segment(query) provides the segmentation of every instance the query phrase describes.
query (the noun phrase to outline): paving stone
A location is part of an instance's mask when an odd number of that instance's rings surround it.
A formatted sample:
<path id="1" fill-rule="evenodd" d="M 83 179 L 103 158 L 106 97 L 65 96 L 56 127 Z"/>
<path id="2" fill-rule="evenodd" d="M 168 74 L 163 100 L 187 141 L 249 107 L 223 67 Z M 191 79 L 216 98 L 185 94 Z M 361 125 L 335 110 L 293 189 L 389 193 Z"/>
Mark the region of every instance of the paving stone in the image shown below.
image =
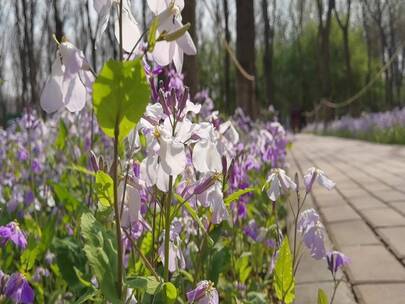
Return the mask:
<path id="1" fill-rule="evenodd" d="M 345 246 L 360 245 L 377 245 L 381 243 L 370 228 L 361 220 L 357 220 L 353 221 L 332 223 L 327 226 L 328 233 L 334 244 L 340 249 Z"/>
<path id="2" fill-rule="evenodd" d="M 360 197 L 363 197 L 368 195 L 368 192 L 365 190 L 359 187 L 357 188 L 356 188 L 342 192 L 343 195 L 349 199 Z"/>
<path id="3" fill-rule="evenodd" d="M 353 246 L 343 247 L 342 251 L 351 259 L 351 263 L 347 267 L 347 273 L 351 283 L 353 284 L 372 283 L 382 283 L 386 282 L 390 283 L 395 282 L 405 282 L 405 269 L 392 255 L 383 245 L 368 245 L 366 246 Z"/>
<path id="4" fill-rule="evenodd" d="M 333 287 L 333 282 L 317 282 L 313 283 L 297 284 L 296 287 L 296 297 L 295 304 L 313 304 L 317 303 L 317 297 L 318 289 L 321 288 L 325 291 L 328 296 L 332 293 Z M 335 298 L 333 304 L 352 304 L 356 303 L 353 296 L 351 289 L 345 284 L 341 283 L 337 290 Z"/>
<path id="5" fill-rule="evenodd" d="M 390 208 L 386 207 L 386 208 L 371 209 L 361 210 L 358 212 L 362 213 L 365 218 L 371 225 L 371 226 L 376 228 L 381 227 L 385 227 L 398 226 L 402 225 L 405 226 L 405 217 L 401 215 L 401 214 Z"/>
<path id="6" fill-rule="evenodd" d="M 314 195 L 316 200 L 317 205 L 322 208 L 323 207 L 341 206 L 348 205 L 346 201 L 345 201 L 343 197 L 336 193 L 332 193 L 328 195 Z"/>
<path id="7" fill-rule="evenodd" d="M 401 201 L 405 200 L 405 194 L 395 190 L 390 189 L 392 190 L 386 191 L 382 191 L 373 193 L 377 196 L 377 197 L 386 202 L 399 201 Z"/>
<path id="8" fill-rule="evenodd" d="M 321 212 L 326 222 L 327 223 L 354 220 L 360 219 L 360 216 L 348 205 L 344 205 L 340 206 L 337 206 L 321 208 Z"/>
<path id="9" fill-rule="evenodd" d="M 359 197 L 350 199 L 351 204 L 356 210 L 375 209 L 380 208 L 384 208 L 387 206 L 379 200 L 371 196 L 365 196 L 363 197 Z"/>
<path id="10" fill-rule="evenodd" d="M 324 260 L 316 260 L 310 256 L 307 249 L 303 247 L 303 255 L 301 259 L 297 273 L 295 278 L 297 283 L 303 283 L 322 282 L 331 280 L 331 274 L 327 268 Z"/>
<path id="11" fill-rule="evenodd" d="M 359 304 L 403 304 L 405 297 L 405 284 L 400 284 L 369 284 L 354 286 L 354 290 L 359 300 Z"/>
<path id="12" fill-rule="evenodd" d="M 387 203 L 391 206 L 396 210 L 402 214 L 403 215 L 405 215 L 405 201 L 401 202 L 397 202 Z"/>
<path id="13" fill-rule="evenodd" d="M 397 257 L 401 259 L 405 258 L 405 243 L 404 239 L 405 233 L 405 227 L 391 227 L 389 228 L 385 228 L 377 229 L 378 234 L 382 237 L 382 238 L 389 246 L 393 251 Z"/>

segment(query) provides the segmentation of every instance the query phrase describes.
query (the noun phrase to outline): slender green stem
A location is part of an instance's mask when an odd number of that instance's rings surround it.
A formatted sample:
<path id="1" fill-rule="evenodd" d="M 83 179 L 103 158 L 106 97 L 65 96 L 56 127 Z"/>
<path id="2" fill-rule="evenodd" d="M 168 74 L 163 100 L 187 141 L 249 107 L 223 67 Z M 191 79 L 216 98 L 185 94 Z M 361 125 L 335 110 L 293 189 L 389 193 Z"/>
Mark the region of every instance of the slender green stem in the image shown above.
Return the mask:
<path id="1" fill-rule="evenodd" d="M 118 196 L 118 146 L 119 134 L 118 119 L 117 121 L 114 133 L 114 151 L 113 174 L 114 199 L 114 206 L 116 227 L 117 247 L 118 256 L 117 271 L 117 288 L 118 294 L 120 299 L 122 299 L 123 289 L 123 263 L 122 240 L 120 218 L 120 214 Z"/>
<path id="2" fill-rule="evenodd" d="M 341 281 L 342 280 L 336 280 L 335 276 L 333 276 L 334 282 L 334 288 L 331 296 L 330 303 L 331 304 L 333 304 L 335 297 L 337 289 Z"/>
<path id="3" fill-rule="evenodd" d="M 153 200 L 154 206 L 153 212 L 152 227 L 152 259 L 151 257 L 152 262 L 154 261 L 155 257 L 155 241 L 156 223 L 156 210 L 157 204 L 156 199 Z"/>
<path id="4" fill-rule="evenodd" d="M 163 260 L 165 261 L 164 266 L 164 279 L 167 283 L 169 280 L 169 254 L 170 232 L 170 224 L 171 226 L 170 217 L 170 210 L 172 198 L 172 190 L 173 176 L 170 175 L 169 180 L 169 190 L 165 204 L 165 234 L 164 243 L 165 241 L 164 247 L 165 251 L 164 252 L 165 259 Z"/>

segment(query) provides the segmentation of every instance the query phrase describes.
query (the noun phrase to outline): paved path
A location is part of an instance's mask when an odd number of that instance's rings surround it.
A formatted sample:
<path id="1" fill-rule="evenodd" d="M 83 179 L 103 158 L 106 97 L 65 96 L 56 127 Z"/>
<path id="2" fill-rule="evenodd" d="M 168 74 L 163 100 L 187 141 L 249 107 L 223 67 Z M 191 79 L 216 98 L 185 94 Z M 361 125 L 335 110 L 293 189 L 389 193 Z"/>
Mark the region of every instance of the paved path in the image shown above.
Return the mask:
<path id="1" fill-rule="evenodd" d="M 343 252 L 351 258 L 352 262 L 346 269 L 345 274 L 348 282 L 342 285 L 335 302 L 337 304 L 359 303 L 364 304 L 405 304 L 405 147 L 374 144 L 360 141 L 309 135 L 298 135 L 294 142 L 289 161 L 291 165 L 288 174 L 292 175 L 297 171 L 305 172 L 308 167 L 315 166 L 325 171 L 329 177 L 337 183 L 337 187 L 329 192 L 317 186 L 306 207 L 314 206 L 320 213 L 329 237 L 329 246 Z M 318 262 L 305 257 L 297 281 L 298 304 L 315 303 L 317 286 L 330 290 L 331 286 L 330 276 Z"/>

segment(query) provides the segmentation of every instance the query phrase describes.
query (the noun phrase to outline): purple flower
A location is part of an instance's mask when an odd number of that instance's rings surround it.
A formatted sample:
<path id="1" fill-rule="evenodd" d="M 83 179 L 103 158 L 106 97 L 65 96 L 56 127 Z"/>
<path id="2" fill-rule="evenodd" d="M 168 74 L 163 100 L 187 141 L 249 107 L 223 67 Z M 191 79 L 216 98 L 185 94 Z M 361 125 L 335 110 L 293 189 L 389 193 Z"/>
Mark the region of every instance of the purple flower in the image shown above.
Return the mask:
<path id="1" fill-rule="evenodd" d="M 24 203 L 27 207 L 29 205 L 34 201 L 35 197 L 33 192 L 32 191 L 28 191 L 24 193 Z"/>
<path id="2" fill-rule="evenodd" d="M 298 224 L 298 230 L 302 235 L 304 244 L 310 251 L 312 257 L 318 260 L 322 259 L 325 255 L 324 236 L 324 229 L 322 224 L 319 219 L 319 216 L 315 210 L 311 208 L 304 211 L 300 216 Z"/>
<path id="3" fill-rule="evenodd" d="M 34 302 L 34 292 L 28 282 L 25 278 L 21 273 L 14 273 L 9 278 L 6 285 L 4 294 L 13 301 L 17 303 L 25 303 L 29 304 Z"/>
<path id="4" fill-rule="evenodd" d="M 34 173 L 38 174 L 42 171 L 42 167 L 39 161 L 35 159 L 35 160 L 32 161 L 32 165 L 31 168 Z"/>
<path id="5" fill-rule="evenodd" d="M 217 290 L 213 287 L 213 283 L 209 281 L 204 280 L 199 282 L 194 290 L 188 291 L 186 295 L 189 303 L 206 304 L 217 304 L 219 303 L 219 299 Z"/>
<path id="6" fill-rule="evenodd" d="M 13 221 L 4 226 L 0 226 L 0 244 L 4 246 L 7 242 L 7 241 L 11 241 L 18 247 L 22 249 L 25 249 L 27 245 L 27 241 L 25 235 L 21 230 L 19 227 L 18 223 L 17 223 Z"/>
<path id="7" fill-rule="evenodd" d="M 314 167 L 312 167 L 307 170 L 307 172 L 304 177 L 304 182 L 306 189 L 307 192 L 310 192 L 312 188 L 314 182 L 317 180 L 320 185 L 324 187 L 328 190 L 332 190 L 335 186 L 336 185 L 333 181 L 329 179 L 323 171 Z"/>
<path id="8" fill-rule="evenodd" d="M 28 158 L 28 152 L 23 148 L 17 151 L 17 156 L 18 160 L 23 161 L 27 160 Z"/>
<path id="9" fill-rule="evenodd" d="M 329 251 L 326 255 L 327 265 L 328 263 L 328 268 L 331 272 L 333 276 L 336 274 L 339 269 L 350 263 L 350 258 L 349 258 L 342 253 L 337 251 Z"/>
<path id="10" fill-rule="evenodd" d="M 257 226 L 257 224 L 253 218 L 252 220 L 250 220 L 248 224 L 245 226 L 243 230 L 245 234 L 255 241 L 257 240 L 259 232 L 259 230 Z"/>

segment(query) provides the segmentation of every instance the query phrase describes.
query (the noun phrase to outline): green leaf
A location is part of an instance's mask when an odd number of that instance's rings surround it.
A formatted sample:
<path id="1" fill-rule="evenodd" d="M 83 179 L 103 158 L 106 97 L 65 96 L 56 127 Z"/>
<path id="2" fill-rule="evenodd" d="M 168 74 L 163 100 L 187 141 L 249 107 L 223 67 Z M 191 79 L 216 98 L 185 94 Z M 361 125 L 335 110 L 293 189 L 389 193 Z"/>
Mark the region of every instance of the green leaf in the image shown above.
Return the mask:
<path id="1" fill-rule="evenodd" d="M 318 298 L 317 303 L 320 304 L 329 304 L 329 301 L 327 296 L 323 289 L 318 289 Z"/>
<path id="2" fill-rule="evenodd" d="M 151 232 L 147 232 L 141 242 L 141 244 L 140 249 L 143 254 L 146 255 L 151 251 L 153 246 L 152 239 L 152 234 Z"/>
<path id="3" fill-rule="evenodd" d="M 61 120 L 59 121 L 58 130 L 58 134 L 54 143 L 55 147 L 60 150 L 64 150 L 64 149 L 66 145 L 66 140 L 68 133 L 67 127 L 66 126 L 63 120 Z"/>
<path id="4" fill-rule="evenodd" d="M 285 237 L 279 250 L 274 273 L 274 278 L 273 285 L 276 292 L 277 298 L 287 304 L 292 303 L 295 297 L 295 283 L 293 275 L 293 267 L 291 251 L 289 245 L 288 239 L 289 238 Z"/>
<path id="5" fill-rule="evenodd" d="M 40 254 L 40 249 L 38 245 L 37 247 L 30 249 L 26 249 L 22 254 L 20 258 L 22 266 L 23 264 L 24 266 L 26 271 L 28 271 L 32 269 L 39 254 Z"/>
<path id="6" fill-rule="evenodd" d="M 163 33 L 160 38 L 159 40 L 173 41 L 176 40 L 181 37 L 188 31 L 191 26 L 191 24 L 189 23 L 187 23 L 177 30 L 171 33 Z"/>
<path id="7" fill-rule="evenodd" d="M 163 287 L 158 289 L 155 297 L 153 303 L 158 304 L 171 304 L 175 302 L 177 298 L 177 290 L 175 286 L 173 284 L 169 282 L 165 282 L 162 286 Z"/>
<path id="8" fill-rule="evenodd" d="M 238 200 L 241 196 L 247 193 L 252 192 L 256 189 L 252 188 L 247 188 L 245 189 L 241 189 L 237 191 L 234 192 L 225 198 L 224 201 L 225 205 L 229 206 L 231 202 Z"/>
<path id="9" fill-rule="evenodd" d="M 64 185 L 60 184 L 52 184 L 52 188 L 55 194 L 58 201 L 63 204 L 63 205 L 68 212 L 72 212 L 76 210 L 80 205 L 80 201 L 65 188 Z"/>
<path id="10" fill-rule="evenodd" d="M 83 274 L 77 267 L 73 266 L 73 268 L 75 272 L 77 277 L 81 284 L 87 287 L 92 288 L 92 286 L 93 286 L 91 282 L 85 279 Z"/>
<path id="11" fill-rule="evenodd" d="M 153 19 L 149 29 L 148 40 L 148 52 L 153 52 L 156 42 L 156 32 L 158 28 L 159 24 L 159 17 L 157 16 L 153 18 Z"/>
<path id="12" fill-rule="evenodd" d="M 76 240 L 71 237 L 67 238 L 61 239 L 56 238 L 53 243 L 54 251 L 56 255 L 56 262 L 58 266 L 59 271 L 64 279 L 68 285 L 71 290 L 78 291 L 84 288 L 81 282 L 77 275 L 78 274 L 77 270 L 84 274 L 86 267 L 85 269 L 86 259 L 83 250 L 78 244 L 77 240 Z M 90 277 L 86 278 L 90 280 Z"/>
<path id="13" fill-rule="evenodd" d="M 82 213 L 81 220 L 81 230 L 85 243 L 84 250 L 91 269 L 97 280 L 101 290 L 105 298 L 114 304 L 120 302 L 117 290 L 117 252 L 114 245 L 115 243 L 115 237 L 111 232 L 106 230 L 104 226 L 99 223 L 90 212 Z"/>
<path id="14" fill-rule="evenodd" d="M 177 298 L 177 290 L 175 286 L 171 283 L 170 282 L 166 282 L 163 287 L 164 292 L 166 296 L 166 303 L 174 303 Z"/>
<path id="15" fill-rule="evenodd" d="M 113 197 L 114 193 L 113 182 L 112 178 L 106 173 L 103 171 L 98 171 L 96 174 L 96 183 L 95 187 L 96 193 L 98 200 L 103 207 L 108 207 L 113 205 Z"/>
<path id="16" fill-rule="evenodd" d="M 92 289 L 89 289 L 78 299 L 73 303 L 75 304 L 90 303 L 94 303 L 94 299 L 98 293 L 98 290 L 94 288 L 90 288 Z"/>
<path id="17" fill-rule="evenodd" d="M 239 280 L 241 283 L 245 283 L 250 274 L 250 273 L 252 269 L 249 265 L 249 257 L 252 255 L 249 253 L 243 253 L 239 259 L 237 261 L 235 267 L 237 272 L 239 276 Z"/>
<path id="18" fill-rule="evenodd" d="M 67 169 L 71 169 L 70 170 L 85 174 L 85 175 L 94 176 L 95 176 L 95 173 L 82 166 L 76 165 L 70 165 L 72 166 L 67 166 Z"/>
<path id="19" fill-rule="evenodd" d="M 258 292 L 249 292 L 247 295 L 247 299 L 249 304 L 265 304 L 269 303 L 268 299 L 266 298 L 266 294 Z"/>
<path id="20" fill-rule="evenodd" d="M 137 277 L 132 277 L 128 278 L 127 282 L 127 286 L 131 288 L 136 289 L 143 291 L 144 291 L 148 294 L 153 295 L 161 288 L 159 288 L 163 283 L 155 278 L 154 276 L 149 276 L 145 277 L 141 276 L 135 276 Z"/>
<path id="21" fill-rule="evenodd" d="M 218 283 L 219 275 L 224 272 L 228 270 L 230 268 L 231 254 L 228 248 L 224 247 L 219 247 L 221 248 L 216 248 L 217 250 L 212 255 L 211 260 L 208 267 L 208 279 L 216 284 Z"/>
<path id="22" fill-rule="evenodd" d="M 118 127 L 119 133 L 119 142 L 123 141 L 135 126 L 143 114 L 150 98 L 150 89 L 140 59 L 129 61 L 122 62 L 113 60 L 109 60 L 104 66 L 93 84 L 93 102 L 96 115 L 99 125 L 106 135 L 113 137 L 115 128 Z"/>
<path id="23" fill-rule="evenodd" d="M 180 204 L 184 206 L 190 215 L 199 226 L 200 228 L 205 234 L 207 238 L 208 244 L 211 246 L 215 243 L 209 235 L 201 221 L 196 212 L 187 201 L 184 200 L 180 195 L 176 194 L 174 194 L 176 198 L 180 203 Z"/>

